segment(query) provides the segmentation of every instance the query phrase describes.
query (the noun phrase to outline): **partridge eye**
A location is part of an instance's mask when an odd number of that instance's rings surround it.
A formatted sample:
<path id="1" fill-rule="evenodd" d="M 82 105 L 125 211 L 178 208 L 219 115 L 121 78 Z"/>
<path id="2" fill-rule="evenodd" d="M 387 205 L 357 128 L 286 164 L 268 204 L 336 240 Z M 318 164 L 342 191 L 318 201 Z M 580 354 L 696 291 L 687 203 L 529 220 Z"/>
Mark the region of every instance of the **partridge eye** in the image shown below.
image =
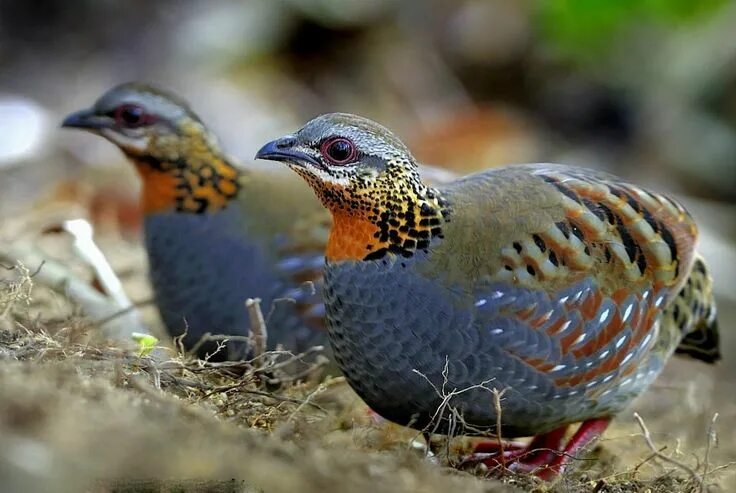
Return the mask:
<path id="1" fill-rule="evenodd" d="M 114 116 L 115 120 L 118 125 L 124 126 L 132 128 L 138 127 L 148 123 L 149 118 L 143 109 L 139 106 L 131 104 L 124 104 L 115 109 Z"/>
<path id="2" fill-rule="evenodd" d="M 321 146 L 321 153 L 327 160 L 333 164 L 346 164 L 354 160 L 357 156 L 357 150 L 353 142 L 345 138 L 332 138 L 323 142 Z"/>

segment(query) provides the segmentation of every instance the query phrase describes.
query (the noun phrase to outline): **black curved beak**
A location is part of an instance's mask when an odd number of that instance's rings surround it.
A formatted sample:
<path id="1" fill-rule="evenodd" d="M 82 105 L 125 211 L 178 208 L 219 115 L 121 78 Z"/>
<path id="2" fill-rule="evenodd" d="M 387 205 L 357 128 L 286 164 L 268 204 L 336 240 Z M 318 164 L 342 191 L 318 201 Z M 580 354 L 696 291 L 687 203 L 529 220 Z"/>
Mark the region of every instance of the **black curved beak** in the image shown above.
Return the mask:
<path id="1" fill-rule="evenodd" d="M 97 115 L 92 109 L 85 109 L 73 113 L 67 116 L 63 121 L 61 126 L 65 128 L 73 128 L 89 130 L 93 131 L 110 126 L 110 119 L 106 117 Z"/>
<path id="2" fill-rule="evenodd" d="M 255 159 L 261 159 L 274 161 L 303 166 L 308 163 L 319 168 L 323 167 L 321 163 L 312 156 L 304 152 L 294 149 L 297 139 L 293 136 L 289 135 L 270 142 L 264 145 L 255 155 Z"/>

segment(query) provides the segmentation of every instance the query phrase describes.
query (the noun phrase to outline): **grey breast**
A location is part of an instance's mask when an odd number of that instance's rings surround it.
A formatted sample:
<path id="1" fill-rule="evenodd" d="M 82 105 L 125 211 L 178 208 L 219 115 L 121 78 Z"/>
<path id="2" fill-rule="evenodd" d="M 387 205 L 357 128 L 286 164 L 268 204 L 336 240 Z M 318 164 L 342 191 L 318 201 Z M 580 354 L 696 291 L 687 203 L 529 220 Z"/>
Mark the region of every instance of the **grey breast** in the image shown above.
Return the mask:
<path id="1" fill-rule="evenodd" d="M 277 276 L 267 249 L 248 238 L 236 208 L 227 208 L 220 212 L 202 215 L 165 213 L 148 215 L 145 224 L 145 236 L 150 266 L 150 275 L 158 306 L 165 324 L 172 335 L 179 335 L 187 328 L 188 334 L 185 344 L 193 344 L 206 332 L 234 335 L 248 335 L 249 324 L 244 302 L 248 297 L 261 297 L 264 307 L 268 308 L 278 293 L 285 290 L 284 282 Z"/>
<path id="2" fill-rule="evenodd" d="M 583 391 L 562 394 L 548 376 L 536 370 L 514 355 L 514 351 L 542 357 L 550 354 L 551 348 L 530 329 L 500 315 L 503 301 L 494 300 L 490 293 L 505 292 L 519 307 L 537 303 L 543 306 L 546 293 L 537 293 L 507 284 L 480 286 L 469 293 L 461 287 L 445 285 L 441 279 L 431 279 L 417 272 L 413 263 L 427 261 L 420 252 L 410 259 L 329 263 L 325 275 L 325 297 L 329 334 L 336 360 L 357 393 L 376 411 L 395 422 L 444 431 L 467 424 L 466 433 L 474 428 L 494 430 L 496 422 L 492 389 L 506 390 L 502 402 L 504 435 L 523 436 L 545 432 L 567 423 L 616 412 L 625 406 L 648 382 L 640 381 L 635 392 L 613 393 L 606 400 L 588 399 Z M 660 364 L 646 359 L 644 366 L 652 365 L 645 380 L 650 381 Z M 476 301 L 481 298 L 488 301 L 481 306 Z"/>

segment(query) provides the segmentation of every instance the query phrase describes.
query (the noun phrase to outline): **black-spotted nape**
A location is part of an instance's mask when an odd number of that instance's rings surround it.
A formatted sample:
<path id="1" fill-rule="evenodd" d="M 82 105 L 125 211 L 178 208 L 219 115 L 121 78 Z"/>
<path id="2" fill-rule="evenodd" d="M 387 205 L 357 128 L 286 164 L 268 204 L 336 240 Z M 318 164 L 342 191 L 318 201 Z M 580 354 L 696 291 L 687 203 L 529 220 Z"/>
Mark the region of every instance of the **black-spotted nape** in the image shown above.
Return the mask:
<path id="1" fill-rule="evenodd" d="M 443 237 L 443 225 L 449 221 L 452 213 L 450 204 L 437 190 L 429 188 L 422 184 L 416 173 L 405 173 L 408 168 L 388 165 L 385 173 L 375 180 L 358 180 L 349 190 L 317 184 L 314 188 L 332 211 L 334 223 L 328 244 L 326 256 L 328 260 L 356 260 L 375 261 L 392 254 L 406 258 L 413 256 L 417 251 L 427 251 L 432 241 Z"/>
<path id="2" fill-rule="evenodd" d="M 383 258 L 388 252 L 405 257 L 410 257 L 417 251 L 422 251 L 426 253 L 432 239 L 436 238 L 443 239 L 443 225 L 449 218 L 451 210 L 448 203 L 436 190 L 428 189 L 424 199 L 406 201 L 405 206 L 386 204 L 386 209 L 374 208 L 369 220 L 374 221 L 379 230 L 373 234 L 376 241 L 366 245 L 366 249 L 370 251 L 363 260 L 377 260 Z"/>
<path id="3" fill-rule="evenodd" d="M 128 154 L 136 166 L 143 180 L 143 204 L 145 212 L 152 212 L 172 208 L 179 212 L 200 214 L 224 209 L 239 193 L 241 172 L 222 154 L 213 137 L 209 136 L 203 125 L 197 121 L 189 120 L 180 124 L 180 134 L 152 138 L 145 153 Z"/>

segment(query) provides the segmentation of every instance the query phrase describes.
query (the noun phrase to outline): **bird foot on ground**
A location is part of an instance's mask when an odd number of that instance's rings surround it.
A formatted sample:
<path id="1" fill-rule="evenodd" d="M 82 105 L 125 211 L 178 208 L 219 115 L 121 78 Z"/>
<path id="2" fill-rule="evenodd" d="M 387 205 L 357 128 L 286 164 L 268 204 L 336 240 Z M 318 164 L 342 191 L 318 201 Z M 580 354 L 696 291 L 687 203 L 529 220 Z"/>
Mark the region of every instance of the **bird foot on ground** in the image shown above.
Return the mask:
<path id="1" fill-rule="evenodd" d="M 515 442 L 504 444 L 502 453 L 499 446 L 496 451 L 487 451 L 480 452 L 476 451 L 462 460 L 461 465 L 465 465 L 482 463 L 491 471 L 507 470 L 515 472 L 532 473 L 538 475 L 550 465 L 559 454 L 558 450 L 547 448 L 532 448 L 532 444 L 526 444 Z M 487 450 L 487 444 L 483 443 L 478 447 Z"/>
<path id="2" fill-rule="evenodd" d="M 504 443 L 502 448 L 500 441 L 483 442 L 476 447 L 475 452 L 463 460 L 461 464 L 483 463 L 491 470 L 506 470 L 517 472 L 529 473 L 548 481 L 552 480 L 562 474 L 577 456 L 600 436 L 610 423 L 610 418 L 598 418 L 583 422 L 564 447 L 562 445 L 568 426 L 564 426 L 546 433 L 537 436 L 527 445 L 514 442 Z"/>

